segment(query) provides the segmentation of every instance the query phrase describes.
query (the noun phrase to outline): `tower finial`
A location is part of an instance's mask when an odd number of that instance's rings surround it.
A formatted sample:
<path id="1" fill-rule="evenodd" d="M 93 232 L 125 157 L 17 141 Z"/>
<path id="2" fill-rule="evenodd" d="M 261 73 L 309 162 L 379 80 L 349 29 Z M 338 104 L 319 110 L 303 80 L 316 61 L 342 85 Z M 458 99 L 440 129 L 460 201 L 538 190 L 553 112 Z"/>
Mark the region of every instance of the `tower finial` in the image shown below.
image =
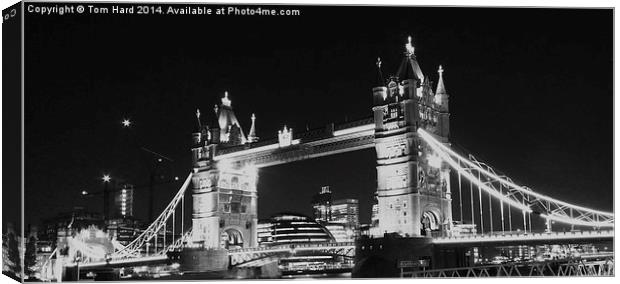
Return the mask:
<path id="1" fill-rule="evenodd" d="M 382 62 L 380 58 L 381 57 L 377 57 L 376 67 L 377 66 L 379 68 L 381 68 Z"/>
<path id="2" fill-rule="evenodd" d="M 230 107 L 231 105 L 231 101 L 228 97 L 228 93 L 229 92 L 225 91 L 225 95 L 224 98 L 221 99 L 222 103 L 222 105 Z"/>
<path id="3" fill-rule="evenodd" d="M 250 143 L 259 141 L 258 140 L 258 136 L 256 134 L 256 128 L 255 123 L 256 117 L 254 113 L 252 113 L 251 120 L 251 126 L 250 131 L 248 135 L 248 140 Z"/>
<path id="4" fill-rule="evenodd" d="M 410 36 L 408 36 L 408 41 L 406 45 L 405 44 L 406 49 L 406 52 L 405 52 L 407 56 L 411 56 L 414 55 L 415 49 L 413 45 L 412 44 L 412 37 Z"/>
<path id="5" fill-rule="evenodd" d="M 438 69 L 439 79 L 437 84 L 437 88 L 435 93 L 438 95 L 445 95 L 447 94 L 444 83 L 443 76 L 444 69 L 443 69 L 442 65 L 439 65 Z"/>
<path id="6" fill-rule="evenodd" d="M 196 110 L 196 115 L 198 122 L 199 127 L 202 127 L 200 119 L 201 114 L 199 109 Z"/>

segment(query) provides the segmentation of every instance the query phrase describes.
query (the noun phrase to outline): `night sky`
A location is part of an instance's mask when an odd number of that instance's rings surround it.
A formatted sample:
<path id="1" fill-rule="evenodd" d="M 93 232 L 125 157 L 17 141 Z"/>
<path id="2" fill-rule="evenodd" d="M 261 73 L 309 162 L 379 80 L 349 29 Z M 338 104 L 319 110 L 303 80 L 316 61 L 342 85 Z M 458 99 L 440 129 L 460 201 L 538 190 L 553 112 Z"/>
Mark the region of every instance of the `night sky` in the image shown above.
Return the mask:
<path id="1" fill-rule="evenodd" d="M 93 211 L 102 211 L 100 197 L 81 197 L 80 191 L 102 191 L 101 175 L 108 172 L 116 181 L 136 184 L 136 216 L 146 218 L 146 185 L 154 156 L 138 149 L 142 146 L 173 159 L 161 165 L 162 181 L 178 175 L 182 181 L 155 187 L 156 213 L 167 204 L 191 169 L 191 134 L 196 125 L 195 111 L 210 112 L 226 90 L 244 130 L 249 131 L 251 113 L 256 113 L 258 134 L 263 139 L 273 138 L 285 124 L 297 131 L 370 116 L 377 57 L 382 57 L 384 74 L 394 74 L 401 60 L 407 35 L 412 35 L 419 63 L 425 75 L 436 81 L 438 64 L 443 64 L 445 83 L 450 96 L 451 140 L 456 149 L 473 154 L 509 175 L 517 182 L 557 198 L 606 211 L 613 210 L 613 160 L 612 10 L 358 7 L 300 7 L 301 17 L 67 15 L 63 17 L 26 15 L 25 204 L 26 225 L 82 205 Z M 375 153 L 372 149 L 261 169 L 259 173 L 259 218 L 265 218 L 282 210 L 311 214 L 310 199 L 324 185 L 331 185 L 336 198 L 359 198 L 361 222 L 369 222 L 372 196 L 376 186 Z M 134 121 L 130 129 L 121 128 L 123 117 Z"/>

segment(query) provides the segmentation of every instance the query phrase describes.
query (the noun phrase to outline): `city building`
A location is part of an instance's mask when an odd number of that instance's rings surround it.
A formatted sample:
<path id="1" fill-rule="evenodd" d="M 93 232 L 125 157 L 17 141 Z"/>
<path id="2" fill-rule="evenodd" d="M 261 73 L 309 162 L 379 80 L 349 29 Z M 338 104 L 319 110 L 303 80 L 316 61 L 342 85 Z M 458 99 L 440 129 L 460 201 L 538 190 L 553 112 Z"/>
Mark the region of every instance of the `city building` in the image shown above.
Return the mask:
<path id="1" fill-rule="evenodd" d="M 258 240 L 259 246 L 297 246 L 301 245 L 327 243 L 338 241 L 347 241 L 349 237 L 344 224 L 340 223 L 335 223 L 324 225 L 304 215 L 293 213 L 283 213 L 272 216 L 270 219 L 260 221 L 258 227 Z M 351 269 L 353 265 L 353 260 L 343 256 L 333 255 L 329 253 L 305 252 L 298 252 L 289 256 L 278 258 L 278 264 L 281 271 L 284 275 L 291 274 L 323 272 L 327 270 Z M 338 235 L 336 237 L 331 233 L 329 227 Z"/>
<path id="2" fill-rule="evenodd" d="M 61 244 L 66 244 L 66 238 L 76 234 L 82 229 L 85 229 L 91 226 L 103 229 L 105 225 L 103 217 L 100 213 L 89 212 L 84 207 L 76 207 L 71 211 L 61 213 L 54 217 L 43 220 L 38 236 L 40 241 L 49 241 L 53 244 L 53 248 L 55 248 Z"/>
<path id="3" fill-rule="evenodd" d="M 329 221 L 335 223 L 341 223 L 345 224 L 350 227 L 354 228 L 359 226 L 359 203 L 357 199 L 341 199 L 339 200 L 335 200 L 331 205 L 330 212 L 331 210 L 331 217 Z"/>
<path id="4" fill-rule="evenodd" d="M 320 192 L 313 197 L 312 202 L 314 217 L 315 220 L 320 223 L 341 223 L 354 228 L 359 227 L 359 203 L 357 199 L 345 199 L 333 200 L 333 196 L 329 186 L 323 186 Z"/>
<path id="5" fill-rule="evenodd" d="M 115 204 L 114 212 L 114 216 L 123 218 L 128 217 L 133 217 L 134 186 L 130 184 L 124 184 L 121 189 L 115 192 L 114 199 L 114 206 Z"/>
<path id="6" fill-rule="evenodd" d="M 319 222 L 329 222 L 331 219 L 331 211 L 332 197 L 332 193 L 329 186 L 323 186 L 320 192 L 314 196 L 312 202 L 314 217 L 315 220 Z"/>
<path id="7" fill-rule="evenodd" d="M 292 213 L 281 213 L 274 216 L 267 220 L 263 220 L 259 226 L 260 229 L 258 239 L 259 245 L 264 246 L 298 244 L 306 243 L 329 242 L 335 241 L 333 235 L 322 225 L 308 217 L 300 214 Z"/>
<path id="8" fill-rule="evenodd" d="M 12 223 L 7 223 L 6 228 L 3 232 L 2 237 L 2 272 L 13 272 L 11 267 L 13 266 L 13 262 L 9 256 L 9 240 L 11 236 L 17 239 L 18 243 L 18 247 L 21 251 L 21 237 L 17 235 L 17 234 Z"/>
<path id="9" fill-rule="evenodd" d="M 117 218 L 106 220 L 106 229 L 110 237 L 114 239 L 123 245 L 127 245 L 143 232 L 147 226 L 142 222 L 132 217 L 120 217 L 122 218 Z"/>
<path id="10" fill-rule="evenodd" d="M 358 230 L 354 227 L 350 226 L 345 223 L 334 222 L 324 223 L 324 227 L 331 233 L 334 238 L 336 242 L 354 242 L 357 235 Z"/>
<path id="11" fill-rule="evenodd" d="M 267 220 L 259 220 L 258 223 L 257 228 L 257 232 L 258 244 L 261 245 L 265 245 L 273 243 L 272 227 L 272 223 L 270 219 L 265 219 Z"/>

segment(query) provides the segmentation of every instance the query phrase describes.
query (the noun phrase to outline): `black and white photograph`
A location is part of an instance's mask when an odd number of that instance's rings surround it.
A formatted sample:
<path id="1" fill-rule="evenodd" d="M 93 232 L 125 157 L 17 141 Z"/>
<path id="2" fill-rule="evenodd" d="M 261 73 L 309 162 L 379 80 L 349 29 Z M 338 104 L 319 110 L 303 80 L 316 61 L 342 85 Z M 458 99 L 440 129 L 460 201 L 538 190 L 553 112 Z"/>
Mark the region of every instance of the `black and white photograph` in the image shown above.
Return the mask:
<path id="1" fill-rule="evenodd" d="M 614 277 L 614 7 L 540 7 L 440 6 L 404 4 L 303 4 L 97 1 L 71 2 L 24 1 L 3 3 L 3 82 L 2 273 L 19 282 L 172 281 L 278 279 L 335 279 L 506 278 Z"/>

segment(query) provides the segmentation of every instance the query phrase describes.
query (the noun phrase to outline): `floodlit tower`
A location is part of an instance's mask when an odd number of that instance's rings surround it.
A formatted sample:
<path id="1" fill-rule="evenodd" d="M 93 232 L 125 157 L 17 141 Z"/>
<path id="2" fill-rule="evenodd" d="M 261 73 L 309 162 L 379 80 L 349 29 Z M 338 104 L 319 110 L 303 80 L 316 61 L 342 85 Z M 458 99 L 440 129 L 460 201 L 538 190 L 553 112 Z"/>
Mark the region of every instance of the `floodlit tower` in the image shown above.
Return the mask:
<path id="1" fill-rule="evenodd" d="M 444 163 L 437 160 L 431 151 L 419 138 L 416 131 L 421 127 L 438 136 L 441 141 L 447 143 L 447 138 L 438 128 L 438 117 L 443 110 L 448 118 L 447 106 L 433 103 L 433 94 L 428 80 L 424 75 L 417 60 L 410 36 L 405 46 L 404 56 L 395 76 L 390 77 L 386 87 L 380 85 L 373 88 L 375 131 L 375 145 L 377 156 L 377 193 L 379 225 L 378 233 L 398 233 L 405 236 L 420 236 L 432 234 L 442 234 L 448 230 L 451 219 L 451 202 L 449 192 L 449 171 Z M 439 82 L 443 85 L 442 77 Z M 380 68 L 381 62 L 376 65 Z"/>
<path id="2" fill-rule="evenodd" d="M 215 249 L 229 249 L 253 247 L 257 246 L 257 194 L 256 190 L 257 176 L 257 169 L 250 164 L 243 164 L 235 161 L 221 160 L 216 161 L 215 157 L 218 150 L 241 145 L 259 140 L 255 133 L 255 127 L 254 122 L 249 135 L 251 139 L 247 139 L 232 109 L 232 103 L 227 91 L 221 100 L 221 104 L 214 108 L 213 128 L 203 124 L 200 118 L 200 112 L 197 112 L 199 130 L 193 134 L 193 169 L 192 184 L 193 212 L 192 216 L 193 242 L 198 243 L 205 247 Z"/>

